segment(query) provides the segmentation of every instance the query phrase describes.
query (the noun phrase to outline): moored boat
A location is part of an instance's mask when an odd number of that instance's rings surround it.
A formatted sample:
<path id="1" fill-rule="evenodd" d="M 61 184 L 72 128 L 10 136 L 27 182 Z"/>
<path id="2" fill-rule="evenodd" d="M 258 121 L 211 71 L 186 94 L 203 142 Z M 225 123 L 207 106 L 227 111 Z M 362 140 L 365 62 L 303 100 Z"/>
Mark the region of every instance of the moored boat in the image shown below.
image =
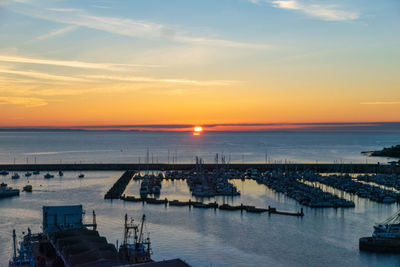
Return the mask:
<path id="1" fill-rule="evenodd" d="M 359 239 L 359 249 L 365 251 L 380 253 L 400 253 L 400 212 L 398 212 L 392 216 L 385 221 L 381 223 L 374 226 L 374 231 L 372 237 L 363 237 Z"/>
<path id="2" fill-rule="evenodd" d="M 27 185 L 23 187 L 23 191 L 28 192 L 32 192 L 33 187 L 31 186 L 33 185 Z"/>
<path id="3" fill-rule="evenodd" d="M 6 186 L 8 185 L 4 183 L 1 183 L 0 186 L 0 198 L 4 198 L 8 197 L 17 196 L 21 193 L 20 192 L 18 189 L 14 189 L 10 187 Z"/>

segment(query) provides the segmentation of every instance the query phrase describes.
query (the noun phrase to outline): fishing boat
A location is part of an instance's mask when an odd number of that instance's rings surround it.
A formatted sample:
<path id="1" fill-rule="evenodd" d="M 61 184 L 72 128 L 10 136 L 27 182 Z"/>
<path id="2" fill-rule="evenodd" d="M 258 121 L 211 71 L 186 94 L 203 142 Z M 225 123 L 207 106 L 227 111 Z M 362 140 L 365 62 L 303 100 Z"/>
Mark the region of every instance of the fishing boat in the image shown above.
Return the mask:
<path id="1" fill-rule="evenodd" d="M 395 214 L 383 222 L 378 224 L 374 225 L 374 231 L 372 237 L 364 237 L 360 238 L 359 243 L 359 249 L 365 251 L 383 253 L 400 253 L 400 211 Z"/>
<path id="2" fill-rule="evenodd" d="M 119 249 L 119 257 L 122 261 L 123 264 L 132 263 L 141 263 L 152 262 L 151 256 L 150 239 L 149 237 L 145 238 L 143 231 L 146 217 L 144 214 L 140 224 L 135 224 L 133 219 L 130 219 L 130 222 L 128 222 L 128 216 L 129 215 L 125 214 L 124 233 L 124 239 Z"/>
<path id="3" fill-rule="evenodd" d="M 33 185 L 27 185 L 23 187 L 23 191 L 28 192 L 32 192 L 33 187 L 31 186 Z"/>
<path id="4" fill-rule="evenodd" d="M 10 187 L 6 186 L 8 185 L 4 183 L 1 183 L 0 186 L 0 199 L 14 196 L 18 196 L 20 193 L 21 192 L 17 189 L 14 189 Z"/>

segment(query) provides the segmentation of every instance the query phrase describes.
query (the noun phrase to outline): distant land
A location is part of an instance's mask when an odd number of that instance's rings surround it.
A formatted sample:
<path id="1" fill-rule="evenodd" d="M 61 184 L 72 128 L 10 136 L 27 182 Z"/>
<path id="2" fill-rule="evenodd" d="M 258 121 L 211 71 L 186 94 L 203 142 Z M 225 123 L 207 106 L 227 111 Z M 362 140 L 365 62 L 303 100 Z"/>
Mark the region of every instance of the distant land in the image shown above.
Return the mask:
<path id="1" fill-rule="evenodd" d="M 120 125 L 86 125 L 64 126 L 0 126 L 0 132 L 23 131 L 50 131 L 54 132 L 77 131 L 136 131 L 173 132 L 179 131 L 186 132 L 191 132 L 195 126 L 202 126 L 204 131 L 224 132 L 228 131 L 233 132 L 303 132 L 352 133 L 400 133 L 400 122 L 322 122 L 318 123 L 234 123 L 198 124 L 142 124 Z"/>
<path id="2" fill-rule="evenodd" d="M 383 149 L 378 151 L 364 152 L 363 153 L 371 155 L 369 156 L 383 157 L 400 158 L 400 145 L 396 145 L 396 146 L 389 147 L 387 148 L 383 148 Z"/>

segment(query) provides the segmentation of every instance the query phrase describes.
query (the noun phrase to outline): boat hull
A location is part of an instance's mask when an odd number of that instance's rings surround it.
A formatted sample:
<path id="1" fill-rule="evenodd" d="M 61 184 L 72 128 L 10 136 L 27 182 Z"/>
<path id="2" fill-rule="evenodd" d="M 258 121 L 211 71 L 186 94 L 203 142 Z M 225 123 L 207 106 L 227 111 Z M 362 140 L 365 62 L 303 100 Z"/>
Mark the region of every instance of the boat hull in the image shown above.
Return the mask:
<path id="1" fill-rule="evenodd" d="M 364 237 L 359 239 L 359 249 L 363 251 L 373 252 L 380 253 L 391 253 L 400 254 L 400 239 L 388 238 L 366 237 Z"/>

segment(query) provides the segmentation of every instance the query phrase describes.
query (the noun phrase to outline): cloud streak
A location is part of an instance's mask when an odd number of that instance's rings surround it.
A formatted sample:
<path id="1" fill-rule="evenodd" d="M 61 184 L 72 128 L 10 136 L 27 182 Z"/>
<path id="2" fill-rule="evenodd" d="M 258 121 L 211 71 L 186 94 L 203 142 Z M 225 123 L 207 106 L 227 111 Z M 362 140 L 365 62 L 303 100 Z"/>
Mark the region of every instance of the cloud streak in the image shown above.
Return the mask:
<path id="1" fill-rule="evenodd" d="M 305 14 L 328 21 L 348 21 L 355 20 L 359 18 L 359 14 L 358 13 L 341 9 L 336 5 L 305 3 L 304 1 L 296 0 L 247 0 L 250 2 L 256 4 L 263 2 L 270 3 L 273 7 L 282 9 L 293 10 L 305 13 Z"/>
<path id="2" fill-rule="evenodd" d="M 23 63 L 58 66 L 75 68 L 92 69 L 106 70 L 115 71 L 121 70 L 121 67 L 157 67 L 157 65 L 152 65 L 130 64 L 124 64 L 102 63 L 94 63 L 79 61 L 54 60 L 50 59 L 46 59 L 32 58 L 17 56 L 9 56 L 0 54 L 0 61 L 5 62 Z"/>
<path id="3" fill-rule="evenodd" d="M 363 105 L 400 105 L 400 101 L 388 101 L 384 102 L 363 102 L 359 104 Z"/>
<path id="4" fill-rule="evenodd" d="M 163 83 L 184 84 L 198 86 L 223 86 L 232 85 L 238 82 L 237 81 L 215 80 L 208 81 L 204 81 L 184 79 L 167 78 L 161 79 L 162 78 L 144 77 L 139 77 L 131 76 L 127 77 L 123 76 L 96 75 L 87 75 L 82 77 L 92 79 L 99 80 L 106 80 L 126 82 L 158 82 Z"/>
<path id="5" fill-rule="evenodd" d="M 25 97 L 0 97 L 0 105 L 10 104 L 13 105 L 22 105 L 26 107 L 36 107 L 43 106 L 47 105 L 47 102 L 44 100 L 39 98 Z"/>
<path id="6" fill-rule="evenodd" d="M 32 9 L 23 11 L 15 9 L 14 11 L 29 16 L 61 23 L 98 30 L 120 35 L 155 40 L 163 39 L 171 42 L 186 43 L 197 45 L 202 45 L 222 47 L 242 48 L 263 49 L 271 48 L 270 46 L 265 44 L 258 44 L 228 40 L 203 37 L 201 36 L 192 36 L 182 33 L 177 33 L 169 26 L 153 22 L 126 18 L 99 16 L 93 15 L 83 10 L 77 9 L 46 8 L 48 9 Z"/>
<path id="7" fill-rule="evenodd" d="M 43 40 L 51 38 L 56 36 L 63 35 L 76 29 L 78 27 L 74 25 L 68 25 L 70 26 L 63 27 L 63 28 L 52 31 L 51 32 L 37 37 L 36 39 L 39 40 Z"/>

